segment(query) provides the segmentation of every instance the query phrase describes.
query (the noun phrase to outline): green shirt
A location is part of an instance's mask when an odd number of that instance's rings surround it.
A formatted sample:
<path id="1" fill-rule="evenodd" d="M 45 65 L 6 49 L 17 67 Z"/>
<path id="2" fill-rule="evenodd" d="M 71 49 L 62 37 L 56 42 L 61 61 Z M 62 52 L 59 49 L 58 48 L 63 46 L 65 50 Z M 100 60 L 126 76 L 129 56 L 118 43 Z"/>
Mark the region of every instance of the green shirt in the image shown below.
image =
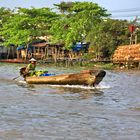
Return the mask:
<path id="1" fill-rule="evenodd" d="M 36 66 L 34 66 L 34 65 L 30 63 L 27 67 L 28 70 L 31 71 L 35 71 Z"/>

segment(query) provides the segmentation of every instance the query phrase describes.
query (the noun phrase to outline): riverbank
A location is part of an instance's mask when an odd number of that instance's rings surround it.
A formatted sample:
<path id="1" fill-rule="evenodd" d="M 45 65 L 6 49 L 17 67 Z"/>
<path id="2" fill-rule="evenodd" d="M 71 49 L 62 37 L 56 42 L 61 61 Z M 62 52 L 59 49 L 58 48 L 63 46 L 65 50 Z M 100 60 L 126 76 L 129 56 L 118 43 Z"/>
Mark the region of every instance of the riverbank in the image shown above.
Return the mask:
<path id="1" fill-rule="evenodd" d="M 89 61 L 85 60 L 87 61 L 80 59 L 82 60 L 75 60 L 71 61 L 67 59 L 66 59 L 62 61 L 59 61 L 55 62 L 51 60 L 52 61 L 44 60 L 39 60 L 37 61 L 38 65 L 54 66 L 61 67 L 78 67 L 76 68 L 80 67 L 86 69 L 96 69 L 113 70 L 139 70 L 140 68 L 133 65 L 127 65 L 123 64 L 123 65 L 112 63 L 114 62 L 108 61 Z M 26 60 L 16 59 L 8 59 L 2 60 L 1 58 L 0 63 L 14 63 L 12 64 L 16 63 L 23 64 L 27 65 L 29 63 L 28 60 L 24 61 Z"/>
<path id="2" fill-rule="evenodd" d="M 44 65 L 45 64 L 53 66 L 57 66 L 68 67 L 78 67 L 93 68 L 104 69 L 108 70 L 112 70 L 117 68 L 118 66 L 113 64 L 112 62 L 108 61 L 91 61 L 75 60 L 71 61 L 67 60 L 59 61 L 55 63 L 51 61 L 48 61 L 40 60 L 39 59 L 38 64 Z"/>

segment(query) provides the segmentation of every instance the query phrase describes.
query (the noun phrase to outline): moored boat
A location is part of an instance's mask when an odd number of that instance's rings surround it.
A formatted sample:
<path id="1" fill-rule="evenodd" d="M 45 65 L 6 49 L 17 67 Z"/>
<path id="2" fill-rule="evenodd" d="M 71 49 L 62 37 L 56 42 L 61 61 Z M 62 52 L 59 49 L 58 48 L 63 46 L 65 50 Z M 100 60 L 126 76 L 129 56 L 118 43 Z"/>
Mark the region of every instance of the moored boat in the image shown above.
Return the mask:
<path id="1" fill-rule="evenodd" d="M 79 73 L 69 74 L 56 75 L 48 76 L 29 77 L 25 77 L 26 82 L 29 84 L 46 84 L 63 85 L 76 85 L 93 86 L 98 85 L 102 80 L 106 74 L 107 73 L 103 70 L 85 70 L 87 71 L 83 71 Z"/>
<path id="2" fill-rule="evenodd" d="M 19 59 L 0 59 L 0 62 L 9 63 L 28 63 L 28 61 L 27 60 Z"/>

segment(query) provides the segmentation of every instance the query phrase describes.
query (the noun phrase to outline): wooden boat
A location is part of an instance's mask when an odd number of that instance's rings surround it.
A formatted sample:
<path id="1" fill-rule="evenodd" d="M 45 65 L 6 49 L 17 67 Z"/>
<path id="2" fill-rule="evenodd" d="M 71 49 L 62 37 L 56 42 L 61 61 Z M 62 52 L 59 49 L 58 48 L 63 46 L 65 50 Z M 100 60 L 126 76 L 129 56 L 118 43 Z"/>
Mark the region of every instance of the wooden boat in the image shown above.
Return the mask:
<path id="1" fill-rule="evenodd" d="M 85 70 L 87 71 L 83 71 L 79 73 L 70 74 L 66 74 L 50 76 L 46 76 L 32 77 L 25 77 L 26 82 L 29 84 L 46 84 L 63 85 L 76 85 L 93 86 L 98 85 L 102 80 L 106 74 L 107 73 L 103 70 Z"/>
<path id="2" fill-rule="evenodd" d="M 0 62 L 11 63 L 28 63 L 28 61 L 27 60 L 19 59 L 1 59 Z"/>

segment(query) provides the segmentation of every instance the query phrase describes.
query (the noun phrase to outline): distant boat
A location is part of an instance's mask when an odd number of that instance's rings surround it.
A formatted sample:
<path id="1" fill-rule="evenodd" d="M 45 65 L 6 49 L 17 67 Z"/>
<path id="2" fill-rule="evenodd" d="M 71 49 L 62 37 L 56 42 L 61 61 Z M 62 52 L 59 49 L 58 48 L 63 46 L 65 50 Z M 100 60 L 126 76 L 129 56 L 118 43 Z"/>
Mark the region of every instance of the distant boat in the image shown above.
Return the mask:
<path id="1" fill-rule="evenodd" d="M 18 59 L 0 59 L 0 62 L 13 63 L 28 63 L 28 60 Z"/>

